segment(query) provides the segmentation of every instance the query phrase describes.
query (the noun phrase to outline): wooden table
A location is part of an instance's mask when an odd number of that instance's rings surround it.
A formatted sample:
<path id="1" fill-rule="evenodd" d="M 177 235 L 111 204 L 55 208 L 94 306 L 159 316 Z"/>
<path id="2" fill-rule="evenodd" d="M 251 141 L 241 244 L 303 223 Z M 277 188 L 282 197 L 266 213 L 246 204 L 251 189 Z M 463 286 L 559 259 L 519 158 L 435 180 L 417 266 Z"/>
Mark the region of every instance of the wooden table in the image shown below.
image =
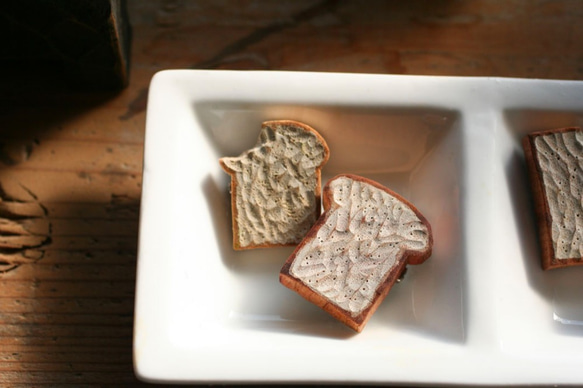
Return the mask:
<path id="1" fill-rule="evenodd" d="M 119 93 L 48 91 L 24 83 L 22 89 L 11 89 L 0 96 L 0 311 L 0 386 L 122 386 L 143 385 L 135 379 L 132 366 L 132 331 L 144 130 L 148 84 L 155 71 L 170 68 L 251 69 L 541 78 L 583 80 L 583 2 L 578 0 L 538 1 L 368 1 L 233 1 L 131 0 L 128 4 L 133 31 L 129 87 Z"/>

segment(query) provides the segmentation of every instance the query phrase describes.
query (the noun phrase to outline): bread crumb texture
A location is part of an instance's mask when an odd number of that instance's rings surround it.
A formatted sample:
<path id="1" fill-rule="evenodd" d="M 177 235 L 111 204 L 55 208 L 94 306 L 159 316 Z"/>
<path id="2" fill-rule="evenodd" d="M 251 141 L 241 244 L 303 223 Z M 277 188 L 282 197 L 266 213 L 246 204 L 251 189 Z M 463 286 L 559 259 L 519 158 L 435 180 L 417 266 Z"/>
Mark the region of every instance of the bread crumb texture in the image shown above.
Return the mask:
<path id="1" fill-rule="evenodd" d="M 274 121 L 264 123 L 256 146 L 237 157 L 220 159 L 231 171 L 236 182 L 235 192 L 236 219 L 240 247 L 296 244 L 303 238 L 319 216 L 319 203 L 320 177 L 319 168 L 327 159 L 327 147 L 315 132 L 289 121 Z"/>
<path id="2" fill-rule="evenodd" d="M 583 257 L 583 217 L 582 198 L 583 176 L 583 133 L 579 130 L 547 134 L 536 137 L 534 143 L 543 180 L 545 193 L 552 221 L 552 239 L 555 256 L 558 260 Z"/>
<path id="3" fill-rule="evenodd" d="M 375 296 L 375 292 L 385 279 L 405 250 L 426 250 L 430 242 L 428 229 L 411 208 L 388 193 L 367 183 L 341 177 L 329 183 L 333 196 L 332 210 L 326 213 L 327 218 L 318 231 L 316 236 L 299 250 L 289 272 L 314 291 L 356 316 L 371 304 Z"/>

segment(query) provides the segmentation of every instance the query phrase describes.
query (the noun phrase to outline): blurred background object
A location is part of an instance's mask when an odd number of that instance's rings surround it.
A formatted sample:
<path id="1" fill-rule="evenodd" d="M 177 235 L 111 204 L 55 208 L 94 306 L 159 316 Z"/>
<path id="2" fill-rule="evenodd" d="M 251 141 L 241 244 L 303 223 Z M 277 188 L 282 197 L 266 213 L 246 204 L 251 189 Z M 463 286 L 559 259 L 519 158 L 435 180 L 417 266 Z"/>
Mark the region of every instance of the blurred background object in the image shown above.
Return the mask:
<path id="1" fill-rule="evenodd" d="M 0 8 L 0 32 L 3 42 L 0 52 L 0 62 L 3 86 L 26 86 L 33 89 L 50 88 L 69 88 L 79 90 L 113 90 L 125 87 L 128 82 L 130 29 L 125 0 L 9 0 L 4 2 Z"/>

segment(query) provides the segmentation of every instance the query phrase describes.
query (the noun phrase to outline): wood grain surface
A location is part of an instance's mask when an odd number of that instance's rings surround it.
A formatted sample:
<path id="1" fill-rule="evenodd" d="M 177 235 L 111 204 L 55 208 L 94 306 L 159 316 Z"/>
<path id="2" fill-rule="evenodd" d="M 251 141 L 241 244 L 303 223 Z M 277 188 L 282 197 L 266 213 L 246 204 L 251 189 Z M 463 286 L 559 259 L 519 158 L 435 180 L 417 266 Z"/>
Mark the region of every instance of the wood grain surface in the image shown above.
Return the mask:
<path id="1" fill-rule="evenodd" d="M 29 73 L 2 75 L 18 80 L 2 84 L 0 111 L 0 386 L 145 386 L 135 378 L 132 365 L 132 332 L 143 144 L 148 85 L 155 71 L 171 68 L 254 69 L 543 78 L 583 80 L 583 2 L 576 0 L 541 1 L 495 0 L 457 1 L 359 1 L 307 0 L 285 1 L 254 0 L 232 1 L 130 0 L 128 6 L 133 30 L 129 87 L 117 93 L 71 92 L 39 79 Z"/>

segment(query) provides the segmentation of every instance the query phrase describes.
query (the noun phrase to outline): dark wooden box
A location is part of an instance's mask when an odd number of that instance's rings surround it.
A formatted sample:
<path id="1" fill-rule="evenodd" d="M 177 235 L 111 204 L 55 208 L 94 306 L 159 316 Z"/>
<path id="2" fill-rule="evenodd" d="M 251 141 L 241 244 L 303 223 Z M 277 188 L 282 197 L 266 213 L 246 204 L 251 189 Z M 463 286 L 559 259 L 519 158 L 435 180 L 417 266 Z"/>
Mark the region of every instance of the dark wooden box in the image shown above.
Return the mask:
<path id="1" fill-rule="evenodd" d="M 3 87 L 71 88 L 83 90 L 113 90 L 125 87 L 128 82 L 130 28 L 125 0 L 6 0 L 0 8 L 0 36 L 2 40 L 0 47 L 0 68 L 2 75 L 0 79 Z"/>

